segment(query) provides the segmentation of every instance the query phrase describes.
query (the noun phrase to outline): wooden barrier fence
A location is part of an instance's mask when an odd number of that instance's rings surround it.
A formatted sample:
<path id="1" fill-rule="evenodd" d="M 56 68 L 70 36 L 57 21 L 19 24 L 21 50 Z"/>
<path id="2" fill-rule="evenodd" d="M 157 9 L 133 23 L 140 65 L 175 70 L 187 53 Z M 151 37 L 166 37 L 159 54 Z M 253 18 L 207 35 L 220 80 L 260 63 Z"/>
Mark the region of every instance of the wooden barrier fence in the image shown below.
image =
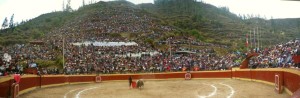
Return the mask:
<path id="1" fill-rule="evenodd" d="M 226 78 L 239 79 L 253 81 L 266 83 L 274 86 L 275 90 L 275 82 L 280 84 L 276 84 L 276 86 L 281 85 L 287 93 L 288 92 L 291 96 L 295 92 L 300 88 L 300 71 L 295 69 L 283 69 L 279 68 L 269 69 L 233 69 L 232 70 L 222 71 L 203 71 L 191 72 L 191 79 L 196 78 L 209 78 L 207 79 L 216 78 Z M 45 87 L 64 85 L 70 84 L 81 83 L 96 83 L 96 75 L 46 75 L 42 76 L 32 75 L 25 75 L 21 77 L 21 81 L 19 84 L 19 95 L 29 91 Z M 128 80 L 129 75 L 134 79 L 175 79 L 173 78 L 181 79 L 185 79 L 186 72 L 174 72 L 172 73 L 158 73 L 136 74 L 118 74 L 104 75 L 100 75 L 101 81 L 122 80 Z M 11 97 L 12 95 L 10 91 L 14 89 L 10 86 L 14 83 L 12 75 L 9 77 L 0 77 L 0 97 Z M 276 80 L 275 75 L 279 75 L 281 80 Z"/>

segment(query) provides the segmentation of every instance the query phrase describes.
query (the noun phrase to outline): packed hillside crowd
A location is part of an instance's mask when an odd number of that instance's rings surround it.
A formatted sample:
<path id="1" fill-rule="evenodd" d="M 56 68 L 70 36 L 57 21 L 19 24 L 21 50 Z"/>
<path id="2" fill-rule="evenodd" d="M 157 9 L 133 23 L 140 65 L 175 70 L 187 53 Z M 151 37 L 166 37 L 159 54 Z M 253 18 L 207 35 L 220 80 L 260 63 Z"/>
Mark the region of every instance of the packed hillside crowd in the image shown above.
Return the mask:
<path id="1" fill-rule="evenodd" d="M 178 71 L 188 70 L 192 70 L 196 71 L 203 70 L 225 70 L 231 67 L 231 65 L 238 65 L 238 62 L 234 62 L 241 56 L 227 56 L 221 57 L 216 56 L 213 49 L 189 49 L 194 53 L 176 53 L 176 51 L 183 51 L 188 49 L 179 46 L 179 44 L 183 44 L 186 42 L 181 42 L 182 39 L 173 39 L 176 43 L 170 43 L 173 52 L 170 56 L 169 50 L 162 50 L 156 49 L 144 43 L 136 45 L 126 46 L 93 46 L 92 44 L 88 45 L 75 45 L 72 43 L 65 43 L 64 47 L 65 51 L 64 55 L 65 57 L 65 63 L 66 61 L 63 73 L 67 74 L 96 73 L 122 73 L 153 72 Z M 16 45 L 8 47 L 2 48 L 3 52 L 11 55 L 12 59 L 8 65 L 4 60 L 1 69 L 1 73 L 10 73 L 23 71 L 23 68 L 28 68 L 30 63 L 35 63 L 35 60 L 55 60 L 57 56 L 61 54 L 63 49 L 61 44 L 56 45 L 62 41 L 54 41 L 50 42 L 44 41 L 46 42 L 32 42 L 31 44 L 21 45 Z M 39 68 L 41 74 L 59 74 L 58 69 L 56 68 Z M 124 38 L 104 36 L 109 41 L 119 41 L 124 40 Z M 137 56 L 137 54 L 141 54 Z"/>
<path id="2" fill-rule="evenodd" d="M 40 68 L 44 65 L 37 64 L 36 66 L 40 74 L 72 74 L 95 73 L 129 73 L 152 72 L 163 72 L 186 71 L 217 70 L 227 70 L 234 66 L 239 66 L 246 53 L 229 53 L 225 55 L 218 55 L 213 48 L 188 48 L 182 46 L 207 47 L 228 48 L 227 46 L 200 42 L 184 36 L 165 38 L 155 44 L 168 46 L 168 49 L 162 50 L 155 48 L 150 44 L 143 41 L 146 39 L 156 39 L 165 33 L 163 32 L 172 32 L 175 28 L 168 26 L 159 25 L 160 20 L 154 18 L 146 14 L 140 10 L 133 10 L 129 6 L 120 8 L 114 7 L 91 14 L 85 18 L 78 17 L 73 21 L 69 22 L 63 26 L 50 31 L 42 38 L 37 41 L 34 41 L 27 44 L 19 44 L 11 46 L 2 47 L 1 54 L 7 53 L 11 56 L 11 60 L 5 60 L 5 57 L 1 57 L 0 68 L 0 76 L 16 72 L 23 72 L 24 68 L 32 67 L 30 64 L 36 63 L 37 60 L 54 61 L 59 61 L 59 56 L 64 56 L 64 64 L 62 72 L 55 68 Z M 291 60 L 291 56 L 297 54 L 299 55 L 299 40 L 294 40 L 284 44 L 280 44 L 273 47 L 258 51 L 257 51 L 260 55 L 251 60 L 250 65 L 251 68 L 282 67 L 291 67 L 297 65 Z M 84 45 L 76 45 L 73 43 L 83 43 L 85 42 L 136 42 L 136 45 L 108 46 L 97 46 L 92 44 Z M 120 33 L 127 33 L 135 35 L 136 39 L 130 39 L 121 35 Z"/>
<path id="3" fill-rule="evenodd" d="M 0 60 L 0 65 L 1 63 L 0 70 L 0 74 L 4 75 L 5 74 L 9 74 L 17 72 L 22 73 L 24 69 L 24 68 L 28 68 L 29 65 L 35 62 L 35 60 L 39 59 L 46 60 L 55 60 L 56 58 L 57 53 L 54 46 L 39 45 L 29 44 L 23 45 L 25 44 L 19 45 L 20 44 L 12 46 L 4 47 L 3 46 L 1 53 L 2 56 Z M 10 55 L 8 57 L 4 57 L 5 53 L 6 54 Z M 10 58 L 9 59 L 9 60 L 6 59 Z"/>
<path id="4" fill-rule="evenodd" d="M 222 56 L 217 55 L 213 49 L 189 49 L 192 51 L 178 52 L 188 50 L 178 46 L 178 44 L 185 43 L 173 38 L 176 43 L 169 44 L 173 48 L 170 50 L 161 50 L 155 49 L 146 45 L 118 46 L 108 46 L 78 45 L 74 45 L 71 43 L 65 44 L 65 66 L 62 71 L 66 74 L 100 73 L 129 73 L 152 72 L 163 72 L 186 71 L 216 70 L 227 70 L 234 66 L 239 66 L 242 60 L 245 56 L 239 53 L 233 53 Z M 36 59 L 50 60 L 54 60 L 56 55 L 58 55 L 57 51 L 61 51 L 63 48 L 53 45 L 45 45 L 45 43 L 40 45 L 33 44 L 23 45 L 19 45 L 3 48 L 3 52 L 10 54 L 12 58 L 11 62 L 6 62 L 2 57 L 1 66 L 1 75 L 6 75 L 10 72 L 19 72 L 28 67 L 27 65 L 20 65 L 19 60 L 26 60 L 27 64 L 33 63 Z M 299 68 L 299 64 L 293 62 L 292 56 L 300 54 L 299 48 L 300 42 L 299 40 L 293 40 L 283 44 L 279 44 L 256 52 L 260 55 L 251 59 L 249 65 L 250 68 L 273 68 L 277 67 L 294 68 Z M 46 74 L 58 74 L 60 73 L 57 68 L 53 69 L 41 68 L 41 73 Z M 135 56 L 135 54 L 140 54 L 143 53 L 146 55 Z M 156 52 L 154 55 L 149 52 Z"/>
<path id="5" fill-rule="evenodd" d="M 97 72 L 98 73 L 119 73 L 134 72 L 132 73 L 141 72 L 156 72 L 171 71 L 194 70 L 196 71 L 201 70 L 213 70 L 228 69 L 232 65 L 237 65 L 239 64 L 233 61 L 240 59 L 240 56 L 235 56 L 217 57 L 213 49 L 189 49 L 194 54 L 174 54 L 178 51 L 188 50 L 179 46 L 179 44 L 187 44 L 187 42 L 183 40 L 184 37 L 180 38 L 172 39 L 168 39 L 165 41 L 169 41 L 172 43 L 160 43 L 163 44 L 171 45 L 171 49 L 174 53 L 169 54 L 169 50 L 163 50 L 155 49 L 149 45 L 145 43 L 139 43 L 138 45 L 128 46 L 95 46 L 91 44 L 87 46 L 83 45 L 80 46 L 71 44 L 66 45 L 67 48 L 65 56 L 66 58 L 66 64 L 64 70 L 66 74 L 85 73 Z M 211 46 L 214 44 L 207 44 L 195 41 L 191 41 L 192 45 Z M 112 37 L 106 36 L 106 39 L 115 39 Z M 225 46 L 215 45 L 215 47 L 223 47 Z M 138 56 L 134 56 L 135 54 L 145 54 Z M 154 52 L 157 54 L 150 54 Z"/>
<path id="6" fill-rule="evenodd" d="M 95 58 L 96 51 L 100 51 L 111 54 L 114 53 L 120 54 L 125 52 L 154 51 L 154 49 L 147 44 L 143 43 L 142 39 L 135 40 L 139 46 L 130 46 L 128 47 L 122 46 L 118 48 L 114 47 L 92 47 L 94 51 L 91 51 L 90 46 L 75 46 L 71 43 L 90 41 L 107 42 L 129 42 L 130 40 L 126 38 L 113 35 L 120 33 L 132 33 L 135 35 L 141 35 L 138 33 L 147 33 L 151 32 L 154 33 L 153 29 L 159 30 L 155 34 L 159 33 L 173 31 L 172 27 L 160 25 L 156 22 L 161 22 L 158 19 L 151 17 L 146 14 L 141 10 L 134 10 L 128 6 L 118 5 L 123 8 L 112 7 L 105 9 L 89 15 L 87 18 L 79 17 L 59 28 L 54 29 L 53 31 L 49 31 L 44 37 L 39 39 L 35 42 L 28 44 L 21 44 L 10 46 L 2 47 L 1 52 L 2 56 L 5 52 L 11 56 L 12 60 L 8 61 L 1 60 L 1 74 L 5 73 L 9 73 L 18 72 L 19 70 L 23 70 L 23 65 L 26 69 L 30 63 L 35 63 L 35 60 L 56 60 L 58 56 L 62 54 L 64 45 L 65 51 L 66 65 L 76 62 L 77 66 L 82 66 L 83 64 L 77 62 L 82 61 L 87 62 L 85 60 L 90 58 L 91 52 Z M 53 71 L 47 71 L 53 69 L 48 69 L 44 68 L 42 73 L 53 73 Z M 89 62 L 95 60 L 93 57 Z M 83 67 L 76 67 L 77 69 L 79 68 L 83 69 Z M 115 51 L 121 49 L 121 51 Z"/>
<path id="7" fill-rule="evenodd" d="M 298 39 L 296 40 L 292 40 L 286 43 L 282 43 L 269 48 L 266 48 L 257 52 L 259 53 L 259 56 L 252 58 L 250 61 L 251 68 L 271 68 L 280 67 L 291 68 L 289 67 L 296 68 L 300 68 L 300 64 L 296 62 L 293 61 L 293 56 L 298 55 L 300 55 L 300 40 Z"/>
<path id="8" fill-rule="evenodd" d="M 128 8 L 119 9 L 117 8 L 110 8 L 110 10 L 106 10 L 95 13 L 87 19 L 79 22 L 82 25 L 78 25 L 82 28 L 86 28 L 85 31 L 91 31 L 89 30 L 95 31 L 99 33 L 118 33 L 127 32 L 136 33 L 147 32 L 151 32 L 151 29 L 155 28 L 169 31 L 173 29 L 167 26 L 156 25 L 154 22 L 159 22 L 159 20 L 153 18 L 146 15 L 141 15 L 142 12 L 137 12 L 137 10 L 135 10 Z M 133 25 L 127 25 L 129 24 L 135 24 Z"/>
<path id="9" fill-rule="evenodd" d="M 55 37 L 61 38 L 65 37 L 67 42 L 72 42 L 87 41 L 85 40 L 92 41 L 102 41 L 106 39 L 102 37 L 104 34 L 119 33 L 149 33 L 153 32 L 154 29 L 161 32 L 158 33 L 168 32 L 171 31 L 175 30 L 171 27 L 169 26 L 164 26 L 159 24 L 160 20 L 149 16 L 140 10 L 135 10 L 129 7 L 123 7 L 119 9 L 118 7 L 114 7 L 112 8 L 106 8 L 102 10 L 89 15 L 90 16 L 86 16 L 86 18 L 78 17 L 72 21 L 60 28 L 49 33 L 49 35 L 46 39 L 58 39 Z M 50 36 L 51 34 L 52 35 L 54 34 L 57 36 Z M 114 38 L 109 41 L 116 39 Z M 119 39 L 120 40 L 124 41 L 125 40 Z"/>

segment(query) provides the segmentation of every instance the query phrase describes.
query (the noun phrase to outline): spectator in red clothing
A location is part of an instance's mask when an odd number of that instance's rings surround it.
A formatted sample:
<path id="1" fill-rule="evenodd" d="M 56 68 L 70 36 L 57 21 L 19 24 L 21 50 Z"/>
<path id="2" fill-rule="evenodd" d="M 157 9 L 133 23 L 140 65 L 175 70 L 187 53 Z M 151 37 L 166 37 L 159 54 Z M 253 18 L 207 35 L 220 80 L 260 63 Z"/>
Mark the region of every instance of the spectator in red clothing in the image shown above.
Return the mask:
<path id="1" fill-rule="evenodd" d="M 19 84 L 20 82 L 21 77 L 19 73 L 16 73 L 13 75 L 15 83 Z"/>

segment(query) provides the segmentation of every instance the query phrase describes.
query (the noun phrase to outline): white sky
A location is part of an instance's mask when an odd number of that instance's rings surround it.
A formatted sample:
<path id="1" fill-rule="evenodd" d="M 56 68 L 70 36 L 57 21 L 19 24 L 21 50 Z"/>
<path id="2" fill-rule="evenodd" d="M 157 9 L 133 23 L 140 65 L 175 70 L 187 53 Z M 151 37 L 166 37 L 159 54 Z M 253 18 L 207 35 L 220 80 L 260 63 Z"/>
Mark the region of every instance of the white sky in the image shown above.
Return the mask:
<path id="1" fill-rule="evenodd" d="M 212 4 L 218 7 L 226 6 L 229 7 L 230 11 L 236 14 L 260 14 L 260 16 L 265 16 L 270 19 L 273 15 L 273 18 L 300 18 L 300 14 L 298 10 L 300 10 L 300 2 L 298 1 L 290 1 L 270 0 L 201 0 L 207 3 Z M 23 20 L 31 19 L 36 17 L 44 13 L 48 13 L 54 11 L 61 11 L 62 9 L 62 5 L 63 1 L 65 1 L 65 5 L 67 2 L 67 0 L 0 0 L 0 26 L 1 28 L 4 18 L 7 17 L 9 21 L 11 16 L 11 15 L 15 13 L 14 20 L 16 22 L 20 22 Z M 71 0 L 71 4 L 73 9 L 76 9 L 82 6 L 82 0 Z M 153 3 L 153 0 L 126 0 L 136 4 L 143 3 Z M 96 1 L 113 1 L 111 0 L 93 0 Z M 87 4 L 92 0 L 85 0 L 86 5 Z"/>
<path id="2" fill-rule="evenodd" d="M 266 18 L 270 19 L 271 17 L 276 18 L 300 18 L 300 12 L 299 14 L 300 6 L 300 1 L 296 1 L 278 0 L 202 0 L 207 3 L 212 4 L 218 7 L 226 6 L 229 7 L 230 11 L 238 15 L 239 14 L 260 14 L 260 16 L 266 16 Z"/>

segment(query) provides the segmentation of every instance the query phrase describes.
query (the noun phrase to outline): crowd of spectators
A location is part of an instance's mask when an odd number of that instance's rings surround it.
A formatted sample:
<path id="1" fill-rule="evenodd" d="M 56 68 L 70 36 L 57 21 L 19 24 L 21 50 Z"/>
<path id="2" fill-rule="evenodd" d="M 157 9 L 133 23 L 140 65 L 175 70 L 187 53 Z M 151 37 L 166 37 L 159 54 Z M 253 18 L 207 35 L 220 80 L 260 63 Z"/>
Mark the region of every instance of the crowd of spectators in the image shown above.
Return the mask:
<path id="1" fill-rule="evenodd" d="M 292 40 L 286 43 L 282 43 L 277 45 L 257 51 L 255 52 L 259 53 L 259 56 L 252 58 L 250 61 L 251 68 L 273 68 L 277 67 L 288 68 L 298 68 L 300 67 L 299 63 L 293 61 L 293 56 L 298 55 L 300 55 L 300 40 L 298 39 L 294 40 Z"/>
<path id="2" fill-rule="evenodd" d="M 10 74 L 17 73 L 23 74 L 24 67 L 21 65 L 16 64 L 15 62 L 5 61 L 1 58 L 0 57 L 1 62 L 0 60 L 0 66 L 1 64 L 0 69 L 0 76 L 5 76 Z"/>
<path id="3" fill-rule="evenodd" d="M 189 71 L 212 70 L 226 70 L 234 66 L 239 66 L 244 57 L 243 54 L 237 53 L 233 53 L 222 56 L 216 54 L 213 49 L 189 49 L 189 51 L 179 53 L 178 51 L 188 50 L 181 47 L 177 44 L 188 44 L 172 38 L 174 42 L 170 44 L 172 48 L 171 51 L 155 49 L 146 45 L 118 46 L 103 46 L 83 45 L 75 45 L 71 43 L 65 43 L 65 65 L 62 71 L 66 74 L 100 73 L 129 73 L 152 72 L 164 72 L 168 71 L 172 72 L 177 71 Z M 25 60 L 29 63 L 37 59 L 49 60 L 53 60 L 58 53 L 55 51 L 62 51 L 61 47 L 53 45 L 43 45 L 29 44 L 27 45 L 19 45 L 3 48 L 2 51 L 9 54 L 14 58 L 9 62 L 2 60 L 0 69 L 1 71 L 1 75 L 6 75 L 13 72 L 20 72 L 24 69 L 23 65 L 18 64 L 18 59 Z M 293 67 L 297 68 L 300 66 L 293 62 L 292 55 L 300 55 L 299 50 L 300 40 L 293 40 L 283 44 L 279 44 L 262 50 L 256 51 L 260 56 L 255 57 L 250 60 L 250 68 L 263 68 L 286 67 Z M 57 68 L 51 69 L 41 68 L 41 73 L 46 74 L 57 74 L 61 73 Z M 126 55 L 127 54 L 136 54 L 142 52 L 150 54 L 146 55 L 136 56 Z M 151 54 L 149 53 L 157 50 L 158 54 Z M 108 38 L 108 41 L 114 37 Z M 116 56 L 118 55 L 125 55 L 123 56 Z M 12 51 L 13 48 L 16 51 Z"/>
<path id="4" fill-rule="evenodd" d="M 176 51 L 183 51 L 188 49 L 182 48 L 177 44 L 187 44 L 176 39 L 171 39 L 177 42 L 175 43 L 171 43 L 171 45 L 173 53 L 170 56 L 169 50 L 162 50 L 156 49 L 145 44 L 146 43 L 136 45 L 126 46 L 95 46 L 91 44 L 89 45 L 75 45 L 72 43 L 65 43 L 65 51 L 64 55 L 65 59 L 65 65 L 62 71 L 66 74 L 77 74 L 97 72 L 98 73 L 123 73 L 152 72 L 177 71 L 190 70 L 198 71 L 199 70 L 225 70 L 231 67 L 231 65 L 237 63 L 233 60 L 240 58 L 236 56 L 217 57 L 213 49 L 189 49 L 193 53 L 176 53 Z M 35 44 L 38 42 L 33 42 L 32 44 L 24 45 L 17 45 L 9 47 L 4 48 L 2 51 L 9 54 L 14 58 L 11 60 L 12 64 L 8 64 L 10 68 L 6 68 L 2 70 L 4 71 L 12 73 L 15 68 L 19 69 L 18 65 L 27 68 L 28 68 L 28 64 L 34 63 L 34 61 L 38 59 L 47 60 L 55 60 L 55 57 L 61 53 L 62 53 L 62 46 L 56 46 L 55 40 L 53 43 L 43 43 Z M 58 69 L 44 68 L 38 68 L 41 74 L 59 74 Z M 106 36 L 107 41 L 121 41 L 122 38 Z M 130 56 L 136 54 L 140 54 L 144 52 L 144 55 L 136 56 Z M 26 61 L 25 65 L 21 65 L 19 61 L 25 61 Z M 150 52 L 157 52 L 157 54 L 150 54 Z M 11 51 L 11 49 L 15 49 L 17 51 Z M 6 64 L 2 64 L 2 67 L 6 66 Z"/>
<path id="5" fill-rule="evenodd" d="M 55 29 L 51 31 L 37 41 L 34 41 L 27 44 L 21 44 L 10 46 L 2 47 L 1 54 L 8 53 L 13 58 L 9 61 L 5 61 L 1 57 L 0 68 L 0 75 L 5 75 L 16 72 L 21 72 L 36 60 L 46 60 L 53 61 L 58 59 L 58 57 L 64 54 L 64 65 L 61 71 L 57 68 L 39 68 L 43 65 L 38 65 L 39 73 L 44 74 L 69 74 L 112 73 L 129 73 L 152 72 L 160 72 L 189 71 L 212 70 L 227 70 L 234 66 L 239 66 L 243 58 L 245 58 L 244 53 L 229 53 L 225 55 L 218 55 L 213 48 L 206 48 L 200 49 L 188 47 L 182 47 L 185 46 L 208 47 L 229 48 L 226 46 L 196 41 L 186 36 L 172 37 L 159 41 L 158 44 L 164 44 L 170 48 L 162 50 L 144 42 L 144 38 L 139 37 L 145 34 L 150 34 L 143 37 L 154 39 L 160 36 L 165 32 L 170 32 L 176 30 L 170 26 L 164 26 L 159 24 L 160 20 L 148 15 L 141 10 L 135 10 L 129 6 L 118 5 L 123 8 L 111 7 L 89 15 L 84 18 L 78 17 L 73 21 L 69 22 L 63 26 Z M 299 40 L 294 40 L 284 44 L 280 44 L 272 47 L 257 51 L 259 55 L 258 57 L 254 57 L 250 62 L 250 67 L 253 68 L 280 67 L 289 67 L 296 64 L 293 63 L 292 56 L 299 53 Z M 96 46 L 92 44 L 86 45 L 76 45 L 73 43 L 82 43 L 87 41 L 92 42 L 136 42 L 138 45 L 122 46 Z M 121 33 L 127 33 L 137 35 L 136 39 L 132 39 L 119 35 Z M 136 54 L 143 54 L 143 55 L 136 56 Z M 157 52 L 154 54 L 150 54 L 153 52 Z"/>

